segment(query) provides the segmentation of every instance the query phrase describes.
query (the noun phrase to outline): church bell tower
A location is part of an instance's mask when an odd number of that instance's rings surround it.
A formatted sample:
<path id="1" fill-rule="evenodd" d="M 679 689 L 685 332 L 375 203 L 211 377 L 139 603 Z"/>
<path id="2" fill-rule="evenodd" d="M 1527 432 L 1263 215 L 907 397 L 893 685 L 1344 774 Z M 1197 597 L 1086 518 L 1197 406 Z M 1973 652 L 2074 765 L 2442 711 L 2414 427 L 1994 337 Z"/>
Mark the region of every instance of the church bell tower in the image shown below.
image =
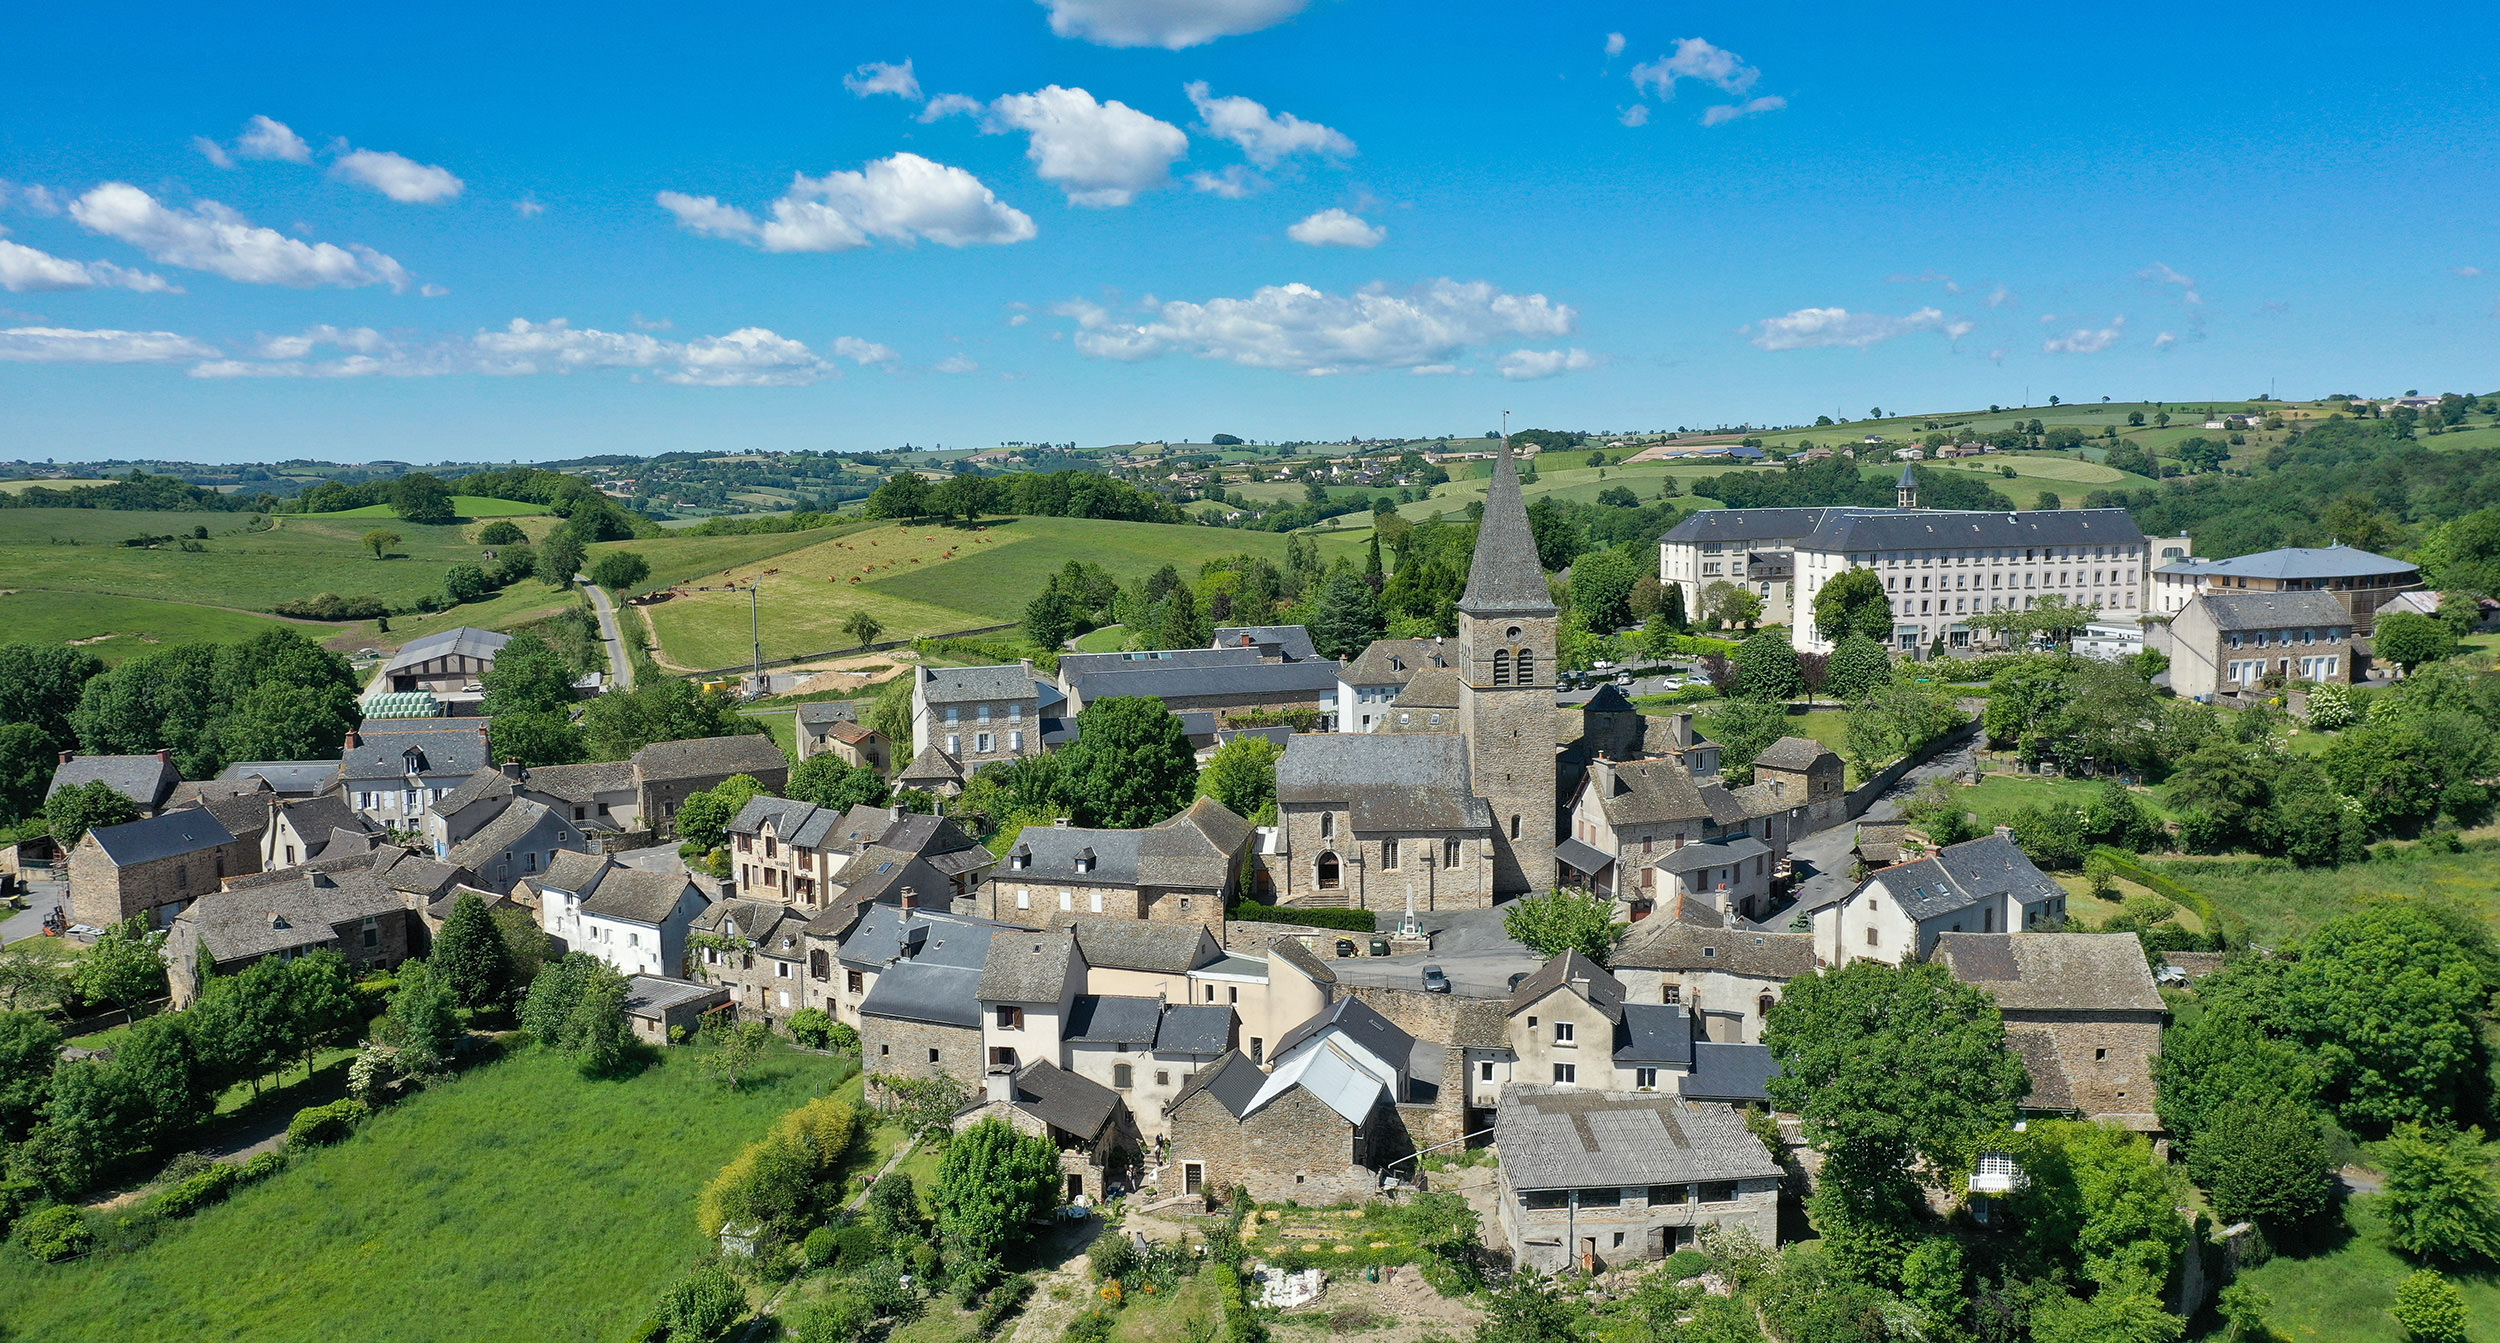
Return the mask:
<path id="1" fill-rule="evenodd" d="M 1496 834 L 1494 886 L 1497 895 L 1541 894 L 1556 887 L 1557 784 L 1555 683 L 1558 611 L 1551 598 L 1525 510 L 1515 464 L 1506 438 L 1498 453 L 1464 595 L 1457 604 L 1459 650 L 1463 656 L 1459 694 L 1459 727 L 1467 742 L 1472 790 L 1492 807 Z"/>

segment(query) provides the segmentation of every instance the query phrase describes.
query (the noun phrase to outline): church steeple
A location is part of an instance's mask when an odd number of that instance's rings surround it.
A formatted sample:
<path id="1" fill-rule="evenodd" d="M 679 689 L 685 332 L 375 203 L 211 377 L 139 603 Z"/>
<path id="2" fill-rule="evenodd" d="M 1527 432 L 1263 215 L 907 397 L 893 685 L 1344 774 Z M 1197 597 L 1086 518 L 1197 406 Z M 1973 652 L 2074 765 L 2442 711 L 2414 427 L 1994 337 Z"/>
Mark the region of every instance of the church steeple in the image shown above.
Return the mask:
<path id="1" fill-rule="evenodd" d="M 1904 509 L 1915 509 L 1919 507 L 1918 498 L 1918 483 L 1913 466 L 1905 462 L 1896 484 L 1896 495 L 1897 507 Z"/>
<path id="2" fill-rule="evenodd" d="M 1512 454 L 1506 437 L 1500 446 L 1489 486 L 1466 589 L 1457 605 L 1461 612 L 1551 615 L 1556 611 L 1538 556 Z"/>

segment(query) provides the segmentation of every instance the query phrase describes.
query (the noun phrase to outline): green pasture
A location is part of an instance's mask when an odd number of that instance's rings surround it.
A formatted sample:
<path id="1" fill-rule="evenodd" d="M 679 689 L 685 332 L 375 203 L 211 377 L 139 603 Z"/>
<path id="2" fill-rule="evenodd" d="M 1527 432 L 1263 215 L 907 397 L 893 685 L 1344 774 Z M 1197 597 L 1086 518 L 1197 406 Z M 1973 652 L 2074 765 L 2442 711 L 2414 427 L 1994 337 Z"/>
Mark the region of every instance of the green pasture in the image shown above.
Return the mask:
<path id="1" fill-rule="evenodd" d="M 102 478 L 67 478 L 63 479 L 27 479 L 0 481 L 0 493 L 18 494 L 34 488 L 62 490 L 107 485 L 115 482 Z"/>
<path id="2" fill-rule="evenodd" d="M 456 494 L 450 498 L 455 512 L 465 519 L 547 515 L 550 511 L 546 506 L 534 503 Z M 397 515 L 389 504 L 375 504 L 352 509 L 326 513 L 294 515 L 310 518 L 373 519 L 397 519 Z"/>
<path id="3" fill-rule="evenodd" d="M 602 1343 L 628 1337 L 659 1294 L 706 1247 L 694 1221 L 695 1194 L 722 1164 L 784 1112 L 837 1084 L 849 1063 L 785 1051 L 736 1092 L 701 1076 L 689 1051 L 677 1050 L 632 1078 L 585 1081 L 565 1057 L 533 1052 L 487 1065 L 382 1112 L 340 1146 L 299 1155 L 286 1171 L 188 1219 L 162 1223 L 152 1243 L 60 1265 L 38 1265 L 13 1248 L 0 1253 L 0 1327 L 8 1338 L 59 1343 L 183 1343 L 214 1338 L 272 1343 L 440 1343 L 494 1339 Z"/>
<path id="4" fill-rule="evenodd" d="M 2323 923 L 2375 899 L 2402 898 L 2444 903 L 2466 912 L 2500 932 L 2500 845 L 2486 839 L 2460 853 L 2436 853 L 2416 846 L 2400 848 L 2393 856 L 2332 868 L 2297 868 L 2285 861 L 2240 857 L 2177 857 L 2149 861 L 2156 871 L 2207 894 L 2231 923 L 2244 923 L 2252 941 L 2274 947 L 2310 932 Z"/>
<path id="5" fill-rule="evenodd" d="M 315 638 L 325 637 L 333 627 L 173 601 L 53 590 L 20 589 L 0 591 L 0 642 L 75 643 L 110 664 L 163 645 L 203 641 L 239 641 L 272 629 L 292 626 Z"/>

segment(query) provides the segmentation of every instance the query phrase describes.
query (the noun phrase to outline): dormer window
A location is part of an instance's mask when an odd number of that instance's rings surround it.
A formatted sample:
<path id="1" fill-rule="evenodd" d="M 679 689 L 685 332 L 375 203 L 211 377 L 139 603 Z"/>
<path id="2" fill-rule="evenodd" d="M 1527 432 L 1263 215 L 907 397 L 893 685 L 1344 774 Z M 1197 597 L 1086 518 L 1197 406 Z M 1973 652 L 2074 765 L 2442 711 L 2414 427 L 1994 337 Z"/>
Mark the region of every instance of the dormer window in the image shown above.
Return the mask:
<path id="1" fill-rule="evenodd" d="M 1020 845 L 1011 852 L 1009 859 L 1010 870 L 1024 870 L 1029 868 L 1031 860 L 1031 851 L 1028 845 Z"/>
<path id="2" fill-rule="evenodd" d="M 428 761 L 421 749 L 411 748 L 403 753 L 404 768 L 407 774 L 413 776 L 425 773 L 428 769 Z"/>
<path id="3" fill-rule="evenodd" d="M 1080 850 L 1075 856 L 1074 863 L 1075 871 L 1081 874 L 1094 872 L 1096 861 L 1096 855 L 1089 847 Z"/>

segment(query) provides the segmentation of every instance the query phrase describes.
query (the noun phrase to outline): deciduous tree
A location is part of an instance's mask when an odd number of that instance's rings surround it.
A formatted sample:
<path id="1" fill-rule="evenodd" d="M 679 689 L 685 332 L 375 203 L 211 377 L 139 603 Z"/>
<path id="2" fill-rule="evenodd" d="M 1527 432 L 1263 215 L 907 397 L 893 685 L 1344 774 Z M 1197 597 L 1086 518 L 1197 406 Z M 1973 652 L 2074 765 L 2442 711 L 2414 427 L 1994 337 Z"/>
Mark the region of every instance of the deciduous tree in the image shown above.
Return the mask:
<path id="1" fill-rule="evenodd" d="M 362 537 L 363 545 L 379 560 L 387 558 L 389 549 L 404 539 L 399 533 L 383 529 L 377 529 L 366 533 Z"/>
<path id="2" fill-rule="evenodd" d="M 953 1253 L 996 1262 L 1031 1236 L 1034 1223 L 1051 1212 L 1059 1202 L 1060 1170 L 1057 1148 L 1045 1137 L 1019 1133 L 997 1118 L 988 1118 L 955 1135 L 947 1145 L 929 1193 L 939 1233 Z"/>
<path id="3" fill-rule="evenodd" d="M 507 947 L 482 898 L 476 891 L 460 892 L 427 959 L 462 1006 L 474 1010 L 502 1007 L 509 1001 L 514 985 L 513 969 Z"/>
<path id="4" fill-rule="evenodd" d="M 622 594 L 638 586 L 648 577 L 650 570 L 649 562 L 638 553 L 630 551 L 611 551 L 600 555 L 589 570 L 589 576 L 594 584 L 614 594 Z"/>
<path id="5" fill-rule="evenodd" d="M 2494 1188 L 2490 1157 L 2478 1128 L 2438 1136 L 2418 1125 L 2401 1125 L 2386 1143 L 2381 1161 L 2386 1177 L 2381 1206 L 2387 1218 L 2390 1243 L 2401 1252 L 2423 1259 L 2454 1263 L 2478 1263 L 2500 1258 L 2500 1192 Z"/>
<path id="6" fill-rule="evenodd" d="M 1272 808 L 1276 800 L 1276 762 L 1281 753 L 1274 743 L 1261 736 L 1243 735 L 1215 750 L 1197 778 L 1198 794 L 1212 798 L 1245 819 L 1255 819 Z"/>
<path id="7" fill-rule="evenodd" d="M 1160 699 L 1149 697 L 1112 697 L 1090 702 L 1078 716 L 1079 739 L 1060 753 L 1067 794 L 1078 803 L 1082 823 L 1119 830 L 1154 825 L 1186 807 L 1196 791 L 1197 767 L 1183 727 Z"/>
<path id="8" fill-rule="evenodd" d="M 1890 638 L 1893 626 L 1893 612 L 1890 598 L 1879 575 L 1873 569 L 1853 567 L 1825 582 L 1817 593 L 1814 604 L 1814 615 L 1817 632 L 1823 640 L 1836 644 L 1854 634 L 1878 641 Z"/>
<path id="9" fill-rule="evenodd" d="M 1612 901 L 1589 892 L 1560 890 L 1511 902 L 1504 916 L 1504 929 L 1509 936 L 1547 959 L 1572 949 L 1603 966 L 1610 958 L 1615 942 L 1629 925 L 1614 921 Z"/>

